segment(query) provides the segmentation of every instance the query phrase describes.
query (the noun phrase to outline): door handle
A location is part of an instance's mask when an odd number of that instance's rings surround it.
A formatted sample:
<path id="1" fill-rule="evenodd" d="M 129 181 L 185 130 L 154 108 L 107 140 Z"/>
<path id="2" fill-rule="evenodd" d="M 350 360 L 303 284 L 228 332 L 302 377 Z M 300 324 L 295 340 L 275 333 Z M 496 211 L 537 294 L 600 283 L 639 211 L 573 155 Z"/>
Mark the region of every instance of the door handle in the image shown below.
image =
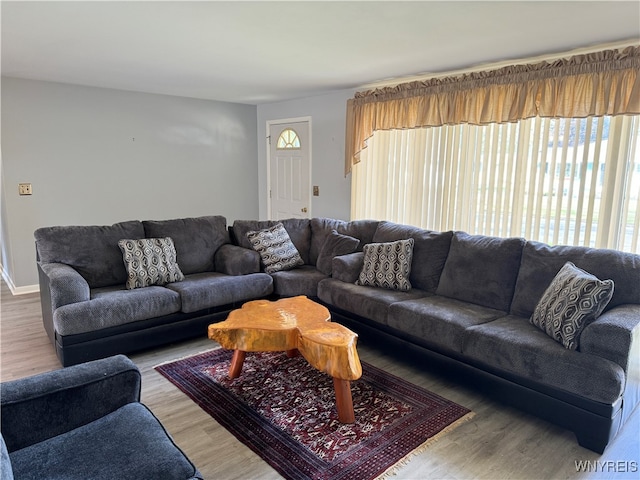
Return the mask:
<path id="1" fill-rule="evenodd" d="M 305 207 L 301 209 L 301 212 L 306 213 L 307 213 L 308 210 L 307 207 Z"/>

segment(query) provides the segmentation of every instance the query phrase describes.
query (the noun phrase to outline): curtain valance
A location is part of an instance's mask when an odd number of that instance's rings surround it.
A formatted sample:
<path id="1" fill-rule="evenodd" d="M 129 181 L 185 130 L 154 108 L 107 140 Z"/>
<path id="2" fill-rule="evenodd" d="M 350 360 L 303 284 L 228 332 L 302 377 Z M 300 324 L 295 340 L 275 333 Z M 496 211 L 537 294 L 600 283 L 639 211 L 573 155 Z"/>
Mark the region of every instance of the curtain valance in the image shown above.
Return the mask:
<path id="1" fill-rule="evenodd" d="M 511 122 L 533 117 L 578 118 L 607 115 L 640 114 L 640 46 L 633 46 L 620 50 L 609 50 L 576 56 L 551 62 L 510 66 L 491 71 L 477 72 L 455 77 L 438 78 L 358 93 L 347 102 L 346 150 L 345 173 L 351 172 L 351 166 L 359 161 L 359 153 L 367 146 L 366 142 L 376 130 L 384 130 L 442 126 L 466 123 L 478 125 Z"/>

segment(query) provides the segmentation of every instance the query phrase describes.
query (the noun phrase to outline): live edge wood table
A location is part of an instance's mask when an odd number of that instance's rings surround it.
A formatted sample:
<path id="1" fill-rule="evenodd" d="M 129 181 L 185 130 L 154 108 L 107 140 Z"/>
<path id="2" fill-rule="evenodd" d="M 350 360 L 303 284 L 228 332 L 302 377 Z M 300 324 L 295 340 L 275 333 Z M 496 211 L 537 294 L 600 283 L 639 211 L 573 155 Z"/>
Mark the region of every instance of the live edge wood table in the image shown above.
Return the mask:
<path id="1" fill-rule="evenodd" d="M 247 302 L 239 309 L 232 311 L 225 321 L 209 325 L 208 330 L 208 337 L 216 341 L 224 348 L 234 350 L 229 372 L 230 378 L 237 378 L 241 372 L 246 352 L 283 351 L 291 358 L 299 353 L 316 369 L 333 377 L 338 418 L 341 423 L 353 423 L 355 419 L 350 385 L 350 381 L 356 380 L 362 376 L 362 367 L 356 350 L 357 334 L 337 323 L 332 323 L 328 309 L 304 296 L 298 296 L 275 301 L 259 300 Z"/>

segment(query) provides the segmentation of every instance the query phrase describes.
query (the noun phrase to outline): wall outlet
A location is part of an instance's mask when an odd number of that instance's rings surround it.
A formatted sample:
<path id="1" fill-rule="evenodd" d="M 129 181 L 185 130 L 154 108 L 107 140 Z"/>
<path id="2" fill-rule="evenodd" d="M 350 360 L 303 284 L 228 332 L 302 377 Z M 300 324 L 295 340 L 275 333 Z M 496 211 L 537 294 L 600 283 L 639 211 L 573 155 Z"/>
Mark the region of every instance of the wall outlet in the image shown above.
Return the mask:
<path id="1" fill-rule="evenodd" d="M 18 188 L 19 186 L 19 195 L 32 195 L 32 184 L 30 183 L 19 183 Z"/>

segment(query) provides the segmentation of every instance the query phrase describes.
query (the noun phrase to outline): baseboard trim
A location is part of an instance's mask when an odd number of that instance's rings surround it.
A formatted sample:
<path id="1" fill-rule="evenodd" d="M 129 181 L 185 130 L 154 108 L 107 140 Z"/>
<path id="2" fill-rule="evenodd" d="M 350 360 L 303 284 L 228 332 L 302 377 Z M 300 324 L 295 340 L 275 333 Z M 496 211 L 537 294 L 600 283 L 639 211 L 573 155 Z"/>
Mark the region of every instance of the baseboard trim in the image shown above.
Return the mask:
<path id="1" fill-rule="evenodd" d="M 39 292 L 39 286 L 38 284 L 16 287 L 12 280 L 7 273 L 3 265 L 0 264 L 0 271 L 1 269 L 2 278 L 6 283 L 10 291 L 14 296 L 19 295 L 30 294 Z"/>

